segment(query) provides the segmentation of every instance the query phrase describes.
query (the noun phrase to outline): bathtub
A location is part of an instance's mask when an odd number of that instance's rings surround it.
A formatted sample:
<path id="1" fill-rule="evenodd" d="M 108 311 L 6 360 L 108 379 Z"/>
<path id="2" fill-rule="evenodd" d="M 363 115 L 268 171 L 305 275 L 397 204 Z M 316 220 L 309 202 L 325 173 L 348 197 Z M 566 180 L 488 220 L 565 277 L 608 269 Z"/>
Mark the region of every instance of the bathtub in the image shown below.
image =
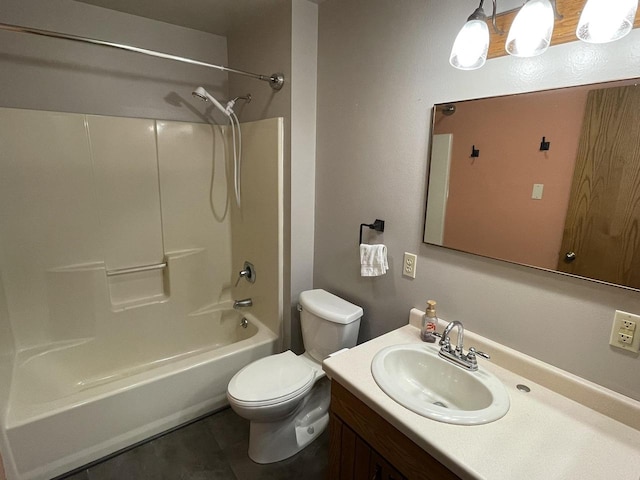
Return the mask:
<path id="1" fill-rule="evenodd" d="M 19 353 L 15 363 L 4 434 L 7 447 L 4 460 L 10 479 L 48 479 L 64 473 L 227 405 L 226 388 L 231 377 L 246 364 L 275 352 L 278 337 L 252 315 L 228 309 L 192 316 L 185 320 L 185 327 L 173 332 L 148 332 L 146 337 L 124 339 L 117 344 L 100 344 L 93 340 L 77 340 Z M 245 328 L 241 325 L 243 317 L 249 321 Z"/>

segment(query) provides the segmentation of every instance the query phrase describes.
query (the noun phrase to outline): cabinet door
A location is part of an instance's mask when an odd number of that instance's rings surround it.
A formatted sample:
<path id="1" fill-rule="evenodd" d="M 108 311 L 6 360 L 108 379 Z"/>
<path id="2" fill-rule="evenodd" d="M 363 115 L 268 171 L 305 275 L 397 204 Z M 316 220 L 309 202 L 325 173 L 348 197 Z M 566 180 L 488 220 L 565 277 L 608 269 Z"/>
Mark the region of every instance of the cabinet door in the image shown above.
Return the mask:
<path id="1" fill-rule="evenodd" d="M 373 450 L 371 450 L 370 476 L 371 480 L 405 480 L 407 479 L 383 458 Z"/>
<path id="2" fill-rule="evenodd" d="M 350 428 L 334 415 L 330 416 L 330 433 L 331 437 L 330 448 L 330 465 L 329 478 L 332 480 L 336 479 L 343 480 L 369 480 L 373 477 L 370 471 L 372 451 L 368 444 L 361 438 Z"/>

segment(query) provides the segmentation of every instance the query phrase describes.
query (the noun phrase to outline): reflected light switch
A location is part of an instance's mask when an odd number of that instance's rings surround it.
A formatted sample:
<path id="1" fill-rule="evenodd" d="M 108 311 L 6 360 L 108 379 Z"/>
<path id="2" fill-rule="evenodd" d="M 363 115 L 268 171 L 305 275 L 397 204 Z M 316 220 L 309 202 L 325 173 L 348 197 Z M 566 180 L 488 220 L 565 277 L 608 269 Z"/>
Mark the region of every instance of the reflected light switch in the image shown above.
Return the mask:
<path id="1" fill-rule="evenodd" d="M 532 199 L 536 199 L 538 200 L 542 199 L 543 195 L 543 191 L 544 185 L 542 184 L 534 184 L 533 187 L 532 195 Z"/>

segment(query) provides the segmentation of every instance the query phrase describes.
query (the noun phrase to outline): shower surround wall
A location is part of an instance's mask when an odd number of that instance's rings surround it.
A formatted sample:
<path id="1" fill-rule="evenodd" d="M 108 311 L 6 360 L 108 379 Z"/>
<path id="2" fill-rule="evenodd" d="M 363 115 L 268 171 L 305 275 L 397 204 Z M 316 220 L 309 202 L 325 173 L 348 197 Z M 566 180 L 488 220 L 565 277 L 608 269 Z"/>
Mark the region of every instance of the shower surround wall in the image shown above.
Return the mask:
<path id="1" fill-rule="evenodd" d="M 282 119 L 273 119 L 243 124 L 243 208 L 240 212 L 231 202 L 228 128 L 203 124 L 0 108 L 0 287 L 0 325 L 2 336 L 1 392 L 8 392 L 14 338 L 16 352 L 8 408 L 3 420 L 5 462 L 12 478 L 49 478 L 226 404 L 225 390 L 229 378 L 246 363 L 276 351 L 282 316 Z M 256 284 L 233 287 L 239 267 L 232 264 L 233 250 L 244 252 L 259 272 Z M 232 300 L 240 295 L 254 298 L 249 329 L 240 328 L 240 314 L 231 309 Z M 129 274 L 121 270 L 164 263 L 166 267 Z M 231 244 L 234 234 L 247 237 L 237 246 Z M 110 411 L 115 415 L 105 427 L 103 411 Z M 158 388 L 168 393 L 156 399 Z M 155 418 L 147 413 L 160 410 Z"/>
<path id="2" fill-rule="evenodd" d="M 224 213 L 226 185 L 221 129 L 210 126 L 151 120 L 7 109 L 0 112 L 3 155 L 0 201 L 3 223 L 0 235 L 3 251 L 1 265 L 14 336 L 19 350 L 88 338 L 110 337 L 114 331 L 114 321 L 125 321 L 122 327 L 130 331 L 149 329 L 124 318 L 132 307 L 168 302 L 169 295 L 188 288 L 180 317 L 209 305 L 230 299 L 231 257 L 230 216 L 216 218 L 208 199 L 212 180 L 214 192 L 224 192 L 212 205 Z M 157 264 L 169 262 L 166 273 L 161 269 L 141 273 L 107 276 L 105 272 Z M 189 268 L 189 278 L 173 277 L 174 270 Z M 109 311 L 101 311 L 102 295 L 108 295 Z"/>
<path id="3" fill-rule="evenodd" d="M 11 379 L 15 349 L 7 307 L 2 280 L 2 273 L 0 270 L 0 412 L 5 412 L 9 398 L 9 386 Z M 5 480 L 4 468 L 2 458 L 0 455 L 0 480 Z M 0 431 L 0 436 L 4 435 L 4 432 Z M 0 445 L 3 441 L 0 437 Z"/>
<path id="4" fill-rule="evenodd" d="M 85 279 L 94 276 L 97 268 L 104 281 L 104 268 L 117 268 L 108 264 L 123 263 L 126 255 L 131 255 L 132 249 L 126 254 L 120 251 L 117 246 L 127 242 L 127 238 L 134 238 L 133 246 L 138 245 L 138 239 L 133 230 L 111 231 L 107 227 L 116 225 L 134 229 L 142 228 L 145 238 L 150 241 L 146 255 L 153 251 L 154 263 L 158 252 L 169 252 L 171 248 L 190 249 L 197 239 L 202 237 L 199 233 L 207 228 L 206 222 L 191 221 L 191 215 L 184 215 L 185 211 L 200 216 L 205 209 L 210 220 L 212 215 L 208 199 L 191 208 L 187 206 L 199 190 L 185 187 L 178 180 L 190 182 L 193 174 L 197 183 L 211 177 L 204 172 L 194 172 L 193 154 L 180 151 L 174 154 L 182 159 L 180 165 L 163 165 L 172 170 L 164 178 L 165 183 L 159 187 L 162 191 L 162 210 L 161 224 L 163 229 L 162 244 L 163 250 L 159 250 L 158 235 L 151 235 L 150 232 L 158 232 L 158 218 L 145 218 L 144 225 L 130 222 L 134 210 L 126 210 L 121 218 L 110 217 L 106 197 L 96 196 L 90 200 L 90 206 L 72 200 L 68 201 L 69 211 L 84 211 L 97 230 L 81 232 L 95 245 L 99 243 L 101 250 L 98 255 L 88 252 L 84 245 L 78 245 L 79 251 L 68 256 L 74 257 L 81 254 L 86 258 L 99 257 L 106 261 L 107 265 L 91 267 L 86 271 L 62 269 L 44 274 L 45 280 L 38 280 L 36 291 L 39 302 L 26 308 L 48 314 L 57 321 L 52 321 L 47 317 L 27 317 L 25 312 L 18 312 L 22 319 L 12 333 L 6 303 L 15 303 L 15 299 L 10 302 L 7 291 L 8 275 L 0 266 L 0 275 L 5 287 L 6 301 L 4 306 L 0 295 L 0 400 L 7 401 L 1 395 L 10 393 L 8 383 L 13 366 L 15 350 L 36 352 L 40 344 L 44 350 L 48 341 L 68 342 L 67 338 L 76 338 L 79 342 L 91 335 L 110 318 L 119 322 L 133 335 L 144 333 L 145 347 L 151 345 L 154 338 L 161 340 L 162 331 L 172 344 L 172 330 L 160 328 L 155 331 L 151 328 L 143 332 L 143 324 L 153 322 L 151 313 L 145 320 L 140 317 L 133 318 L 133 313 L 145 310 L 164 309 L 173 301 L 174 305 L 169 308 L 186 310 L 189 302 L 194 303 L 204 296 L 204 287 L 184 291 L 183 302 L 178 305 L 179 292 L 177 283 L 170 278 L 168 285 L 158 271 L 138 275 L 134 286 L 138 293 L 131 299 L 130 294 L 133 290 L 126 285 L 130 280 L 124 281 L 124 277 L 109 277 L 105 296 L 91 299 Z M 226 119 L 214 112 L 212 117 L 208 107 L 198 100 L 192 98 L 191 93 L 196 86 L 201 85 L 219 99 L 229 99 L 229 80 L 226 73 L 201 67 L 78 43 L 1 31 L 0 33 L 0 106 L 5 107 L 90 114 L 96 119 L 101 115 L 132 117 L 133 123 L 144 122 L 141 118 L 153 118 L 158 120 L 153 126 L 159 133 L 158 146 L 168 152 L 171 146 L 179 146 L 174 142 L 186 136 L 184 128 L 172 128 L 180 125 L 176 121 L 225 124 Z M 129 44 L 221 65 L 229 64 L 227 56 L 227 39 L 223 36 L 198 31 L 90 5 L 70 0 L 3 0 L 2 5 L 2 21 L 6 22 Z M 213 273 L 215 282 L 225 273 L 227 283 L 234 281 L 229 275 L 235 275 L 242 266 L 244 260 L 252 261 L 258 270 L 258 281 L 247 291 L 248 285 L 240 284 L 234 298 L 250 296 L 257 301 L 250 311 L 254 311 L 270 325 L 264 327 L 266 337 L 273 335 L 267 331 L 281 332 L 281 294 L 272 296 L 274 289 L 283 282 L 281 269 L 271 271 L 267 265 L 277 262 L 280 267 L 283 263 L 277 250 L 270 251 L 272 244 L 280 247 L 281 227 L 277 222 L 279 215 L 275 213 L 281 200 L 282 180 L 282 162 L 268 161 L 265 168 L 264 146 L 248 147 L 261 154 L 253 160 L 248 153 L 243 159 L 244 169 L 243 188 L 260 198 L 258 202 L 244 201 L 244 209 L 253 209 L 251 213 L 243 217 L 234 217 L 234 223 L 238 218 L 248 223 L 234 225 L 229 233 L 234 240 L 231 250 L 232 260 Z M 251 120 L 251 123 L 243 123 L 243 140 L 250 143 L 253 136 L 256 141 L 263 127 L 271 129 L 275 136 L 276 148 L 282 148 L 282 132 L 279 120 L 273 120 L 276 124 L 263 125 L 260 118 L 285 116 L 287 110 L 275 111 L 261 106 L 259 102 L 276 100 L 286 95 L 285 106 L 291 100 L 285 90 L 274 95 L 267 85 L 252 80 L 249 88 L 241 93 L 251 92 L 255 101 L 248 105 L 236 104 L 241 121 Z M 107 179 L 114 173 L 109 168 L 110 163 L 95 171 L 95 175 L 103 175 L 105 180 L 99 189 L 111 195 L 108 200 L 114 202 L 113 207 L 123 208 L 119 194 L 113 194 L 113 189 L 122 188 L 115 179 L 111 184 Z M 55 210 L 50 207 L 48 215 L 42 215 L 44 223 L 56 225 L 56 235 L 72 237 L 65 229 L 65 223 L 68 213 L 65 209 Z M 211 244 L 212 250 L 169 260 L 169 267 L 166 272 L 170 277 L 178 274 L 176 267 L 177 263 L 200 263 L 201 257 L 218 255 Z M 148 194 L 151 183 L 147 162 L 141 167 L 134 163 L 142 190 L 137 192 L 127 191 L 131 198 L 140 198 L 141 191 Z M 45 163 L 44 168 L 51 168 L 51 175 L 41 175 L 34 167 L 28 172 L 36 180 L 46 176 L 44 185 L 51 181 L 55 182 L 66 175 L 62 170 L 64 163 L 58 163 L 56 168 Z M 110 358 L 140 351 L 142 346 L 136 343 L 133 347 L 124 345 L 109 352 Z M 216 189 L 213 194 L 214 213 L 219 217 L 225 214 L 220 204 L 220 196 L 225 197 L 227 190 Z M 109 305 L 107 314 L 101 317 L 89 312 L 89 305 L 103 299 L 103 305 Z M 50 306 L 43 307 L 43 302 L 71 293 L 80 301 L 69 304 L 52 301 Z M 6 449 L 7 442 L 0 442 L 8 474 L 11 479 L 11 456 Z M 266 229 L 263 223 L 249 224 L 247 219 L 255 217 L 277 219 Z M 184 388 L 171 385 L 183 399 L 193 397 L 193 387 Z M 242 241 L 236 242 L 236 225 L 244 233 L 261 245 Z M 276 61 L 270 62 L 267 69 L 288 71 L 287 65 L 280 69 L 280 56 Z M 175 319 L 175 324 L 182 327 L 186 324 L 192 325 L 198 321 L 196 317 L 189 317 L 193 322 Z M 217 313 L 202 311 L 201 320 L 210 315 L 209 323 L 215 323 Z M 87 211 L 91 208 L 104 217 L 100 224 Z M 164 131 L 166 141 L 162 147 L 162 122 L 167 122 L 169 129 Z M 88 316 L 88 322 L 72 321 L 82 316 L 82 307 Z M 145 299 L 142 303 L 151 302 L 150 306 L 142 307 L 138 306 L 141 291 Z M 26 246 L 35 246 L 38 242 L 35 237 L 26 239 Z M 0 412 L 4 426 L 6 405 L 0 403 Z M 249 171 L 257 165 L 262 178 L 258 178 Z M 217 377 L 215 373 L 202 373 L 200 379 Z M 213 298 L 221 292 L 206 291 L 207 298 Z M 111 310 L 111 305 L 119 305 L 121 312 L 114 314 Z M 151 196 L 147 196 L 147 211 L 157 200 L 150 201 Z M 197 271 L 187 282 L 199 282 Z M 249 64 L 247 69 L 259 71 L 259 66 Z M 5 259 L 7 253 L 0 243 L 0 253 Z M 73 430 L 74 426 L 72 422 L 63 423 L 67 428 Z M 65 200 L 68 192 L 63 192 L 57 200 Z M 169 302 L 163 302 L 162 298 L 169 291 Z M 92 134 L 99 135 L 100 131 L 96 127 L 91 130 Z M 242 356 L 245 363 L 253 353 Z M 217 350 L 223 356 L 227 346 Z M 155 398 L 151 398 L 153 406 L 159 403 Z M 109 334 L 108 328 L 102 328 L 102 333 Z M 166 366 L 154 370 L 161 373 Z M 33 275 L 33 272 L 25 272 L 20 275 Z M 38 258 L 33 258 L 34 262 L 43 262 Z M 68 282 L 72 282 L 76 285 L 72 289 Z M 69 242 L 80 242 L 70 237 Z M 139 373 L 130 378 L 136 378 L 144 373 Z M 252 343 L 252 339 L 239 342 Z M 42 194 L 35 192 L 34 199 Z M 130 179 L 124 178 L 122 186 Z M 176 138 L 169 139 L 169 132 Z M 0 162 L 4 157 L 4 151 L 0 156 Z M 15 348 L 13 338 L 14 333 L 16 337 Z M 180 244 L 180 239 L 185 240 L 185 244 Z M 227 290 L 224 298 L 230 297 Z M 122 166 L 116 158 L 115 164 Z M 212 273 L 204 271 L 206 277 Z M 247 192 L 247 199 L 253 194 Z M 253 338 L 261 336 L 260 331 Z M 145 154 L 151 153 L 143 148 Z M 62 247 L 61 255 L 66 252 Z M 37 226 L 41 231 L 45 227 Z M 223 367 L 216 367 L 217 372 Z M 276 342 L 269 339 L 270 344 Z M 123 422 L 125 418 L 118 416 Z M 228 213 L 226 219 L 232 214 Z"/>

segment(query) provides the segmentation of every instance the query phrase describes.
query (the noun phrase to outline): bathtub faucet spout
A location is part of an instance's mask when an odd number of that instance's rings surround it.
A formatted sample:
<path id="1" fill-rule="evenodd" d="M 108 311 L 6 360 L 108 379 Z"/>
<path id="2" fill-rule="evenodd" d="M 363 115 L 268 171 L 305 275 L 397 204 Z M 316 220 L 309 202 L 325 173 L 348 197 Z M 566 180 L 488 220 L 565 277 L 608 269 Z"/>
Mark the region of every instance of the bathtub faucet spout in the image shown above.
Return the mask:
<path id="1" fill-rule="evenodd" d="M 251 307 L 253 304 L 251 297 L 246 299 L 238 300 L 234 301 L 233 308 L 237 309 L 241 307 Z"/>

